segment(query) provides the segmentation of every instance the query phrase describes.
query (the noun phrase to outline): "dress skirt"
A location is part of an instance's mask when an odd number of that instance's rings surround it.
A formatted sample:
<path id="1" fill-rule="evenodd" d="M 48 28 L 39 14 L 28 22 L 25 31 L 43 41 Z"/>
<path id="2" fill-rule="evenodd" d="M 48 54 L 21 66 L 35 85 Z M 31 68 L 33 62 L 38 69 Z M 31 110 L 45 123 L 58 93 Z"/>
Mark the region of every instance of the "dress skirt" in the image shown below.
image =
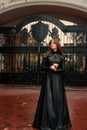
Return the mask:
<path id="1" fill-rule="evenodd" d="M 33 123 L 33 127 L 34 127 L 40 130 L 68 130 L 71 126 L 71 124 L 69 114 L 67 103 L 67 100 L 64 86 L 63 75 L 61 73 L 51 72 L 53 71 L 48 71 L 46 74 L 44 84 L 42 85 L 39 99 L 36 112 L 35 115 L 34 121 Z"/>

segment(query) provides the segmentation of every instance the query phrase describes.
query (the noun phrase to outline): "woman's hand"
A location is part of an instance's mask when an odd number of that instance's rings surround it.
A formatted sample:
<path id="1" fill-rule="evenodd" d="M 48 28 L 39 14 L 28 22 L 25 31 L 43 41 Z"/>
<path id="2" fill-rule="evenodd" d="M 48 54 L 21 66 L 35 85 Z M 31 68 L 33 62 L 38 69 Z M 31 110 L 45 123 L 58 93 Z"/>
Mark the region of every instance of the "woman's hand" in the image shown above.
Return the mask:
<path id="1" fill-rule="evenodd" d="M 57 69 L 59 66 L 59 64 L 55 64 L 57 63 L 53 64 L 51 67 L 50 65 L 50 68 L 52 71 L 57 71 Z"/>
<path id="2" fill-rule="evenodd" d="M 55 63 L 56 64 L 53 64 L 57 70 L 58 66 L 59 68 L 59 64 Z"/>
<path id="3" fill-rule="evenodd" d="M 51 67 L 50 65 L 50 69 L 53 71 L 57 71 L 57 70 L 53 64 Z"/>

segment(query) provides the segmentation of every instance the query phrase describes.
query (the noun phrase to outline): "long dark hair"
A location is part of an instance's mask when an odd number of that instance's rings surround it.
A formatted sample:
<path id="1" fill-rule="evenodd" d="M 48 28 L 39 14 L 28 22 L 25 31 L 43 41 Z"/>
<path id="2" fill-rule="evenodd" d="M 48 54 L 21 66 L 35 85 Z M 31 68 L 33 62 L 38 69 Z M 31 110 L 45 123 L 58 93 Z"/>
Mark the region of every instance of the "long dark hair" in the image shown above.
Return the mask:
<path id="1" fill-rule="evenodd" d="M 50 47 L 52 40 L 54 41 L 54 42 L 57 46 L 57 50 L 60 55 L 64 54 L 63 53 L 59 40 L 57 39 L 51 39 L 49 42 L 49 46 L 47 51 L 44 56 L 47 56 L 51 51 L 52 53 L 52 49 Z"/>

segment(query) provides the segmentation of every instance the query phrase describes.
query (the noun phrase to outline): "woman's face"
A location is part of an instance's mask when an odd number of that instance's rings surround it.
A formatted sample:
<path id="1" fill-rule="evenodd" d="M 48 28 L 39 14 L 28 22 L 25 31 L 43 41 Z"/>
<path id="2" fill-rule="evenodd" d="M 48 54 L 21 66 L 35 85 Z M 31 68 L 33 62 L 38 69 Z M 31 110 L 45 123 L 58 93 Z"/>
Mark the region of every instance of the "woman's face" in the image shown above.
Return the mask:
<path id="1" fill-rule="evenodd" d="M 53 39 L 50 44 L 50 48 L 54 51 L 57 51 L 57 45 Z"/>

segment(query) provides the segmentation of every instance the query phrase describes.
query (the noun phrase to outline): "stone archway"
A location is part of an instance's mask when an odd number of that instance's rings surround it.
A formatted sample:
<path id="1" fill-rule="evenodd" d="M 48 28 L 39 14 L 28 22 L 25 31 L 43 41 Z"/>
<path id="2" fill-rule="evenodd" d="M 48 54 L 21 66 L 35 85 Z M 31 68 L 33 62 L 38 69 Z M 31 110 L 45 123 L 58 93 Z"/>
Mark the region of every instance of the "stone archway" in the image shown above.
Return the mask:
<path id="1" fill-rule="evenodd" d="M 1 18 L 0 22 L 0 26 L 15 26 L 23 20 L 31 15 L 37 15 L 44 14 L 52 16 L 58 19 L 60 19 L 74 22 L 78 24 L 87 24 L 87 1 L 80 0 L 80 2 L 76 1 L 74 0 L 73 2 L 70 0 L 69 1 L 67 0 L 57 1 L 53 0 L 55 1 L 50 0 L 46 1 L 42 0 L 44 1 L 33 0 L 35 1 L 31 0 L 32 1 L 28 0 L 7 0 L 7 2 L 4 2 L 0 1 L 0 20 Z"/>

